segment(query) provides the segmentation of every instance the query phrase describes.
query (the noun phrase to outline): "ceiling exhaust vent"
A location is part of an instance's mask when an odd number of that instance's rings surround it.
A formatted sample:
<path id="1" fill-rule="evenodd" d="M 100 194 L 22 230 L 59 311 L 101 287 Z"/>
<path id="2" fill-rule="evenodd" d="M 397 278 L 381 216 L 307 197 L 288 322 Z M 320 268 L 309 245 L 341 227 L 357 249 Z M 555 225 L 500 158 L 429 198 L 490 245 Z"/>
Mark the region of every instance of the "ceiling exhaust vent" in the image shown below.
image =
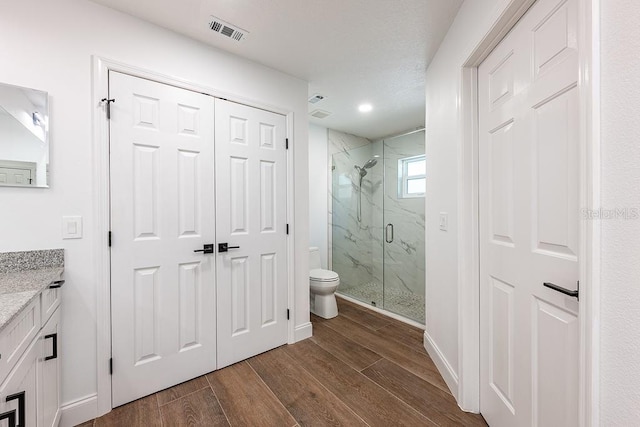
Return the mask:
<path id="1" fill-rule="evenodd" d="M 308 101 L 309 103 L 314 104 L 323 100 L 324 98 L 324 96 L 319 94 L 314 94 Z"/>
<path id="2" fill-rule="evenodd" d="M 316 109 L 309 114 L 312 116 L 321 119 L 323 119 L 330 115 L 332 113 L 322 110 Z"/>
<path id="3" fill-rule="evenodd" d="M 248 37 L 249 32 L 213 16 L 209 16 L 208 22 L 208 26 L 210 30 L 220 34 L 236 41 L 242 41 Z"/>

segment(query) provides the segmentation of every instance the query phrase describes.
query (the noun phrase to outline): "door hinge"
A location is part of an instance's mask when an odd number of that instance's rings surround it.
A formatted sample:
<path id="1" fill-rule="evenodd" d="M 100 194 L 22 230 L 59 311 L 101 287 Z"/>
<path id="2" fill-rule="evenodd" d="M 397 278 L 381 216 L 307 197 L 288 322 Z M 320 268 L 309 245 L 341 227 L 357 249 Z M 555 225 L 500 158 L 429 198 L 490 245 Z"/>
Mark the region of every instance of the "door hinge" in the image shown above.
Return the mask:
<path id="1" fill-rule="evenodd" d="M 110 358 L 109 361 L 109 372 L 111 376 L 113 373 L 113 358 Z"/>
<path id="2" fill-rule="evenodd" d="M 286 224 L 286 233 L 288 236 L 289 232 L 289 224 Z"/>
<path id="3" fill-rule="evenodd" d="M 291 319 L 290 318 L 290 311 L 291 310 L 287 309 L 287 320 Z"/>
<path id="4" fill-rule="evenodd" d="M 111 247 L 112 245 L 112 232 L 110 231 L 108 231 L 108 246 Z"/>
<path id="5" fill-rule="evenodd" d="M 107 119 L 110 119 L 111 117 L 111 103 L 115 103 L 117 101 L 114 99 L 103 98 L 102 100 L 101 98 L 101 102 L 106 102 L 106 113 Z"/>
<path id="6" fill-rule="evenodd" d="M 289 148 L 289 140 L 287 137 L 285 140 L 285 144 L 287 151 Z"/>

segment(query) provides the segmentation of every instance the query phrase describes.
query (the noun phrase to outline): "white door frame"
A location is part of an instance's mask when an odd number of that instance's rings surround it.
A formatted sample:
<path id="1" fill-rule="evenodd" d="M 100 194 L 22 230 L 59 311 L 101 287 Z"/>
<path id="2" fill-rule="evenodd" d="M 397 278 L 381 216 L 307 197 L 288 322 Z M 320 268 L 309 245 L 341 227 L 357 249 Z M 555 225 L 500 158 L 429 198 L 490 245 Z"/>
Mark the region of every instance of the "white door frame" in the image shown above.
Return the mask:
<path id="1" fill-rule="evenodd" d="M 93 205 L 95 222 L 93 227 L 95 238 L 93 244 L 96 276 L 97 374 L 97 411 L 96 418 L 112 410 L 111 387 L 111 376 L 109 370 L 109 360 L 111 356 L 111 315 L 110 292 L 110 251 L 108 245 L 108 231 L 110 227 L 109 179 L 109 123 L 106 117 L 104 103 L 99 101 L 108 95 L 108 71 L 115 71 L 141 78 L 205 94 L 280 114 L 286 116 L 286 136 L 290 142 L 287 152 L 287 223 L 295 231 L 294 216 L 294 157 L 295 143 L 293 136 L 294 113 L 288 109 L 245 98 L 193 82 L 158 73 L 142 68 L 97 56 L 92 56 L 93 71 L 92 90 L 93 154 L 93 189 L 94 201 Z M 295 312 L 294 285 L 294 232 L 287 238 L 288 298 L 288 307 Z M 294 343 L 294 319 L 289 322 L 288 343 Z"/>
<path id="2" fill-rule="evenodd" d="M 477 68 L 536 0 L 508 0 L 501 14 L 495 16 L 491 27 L 478 42 L 461 69 L 462 86 L 459 107 L 460 127 L 464 130 L 459 147 L 458 170 L 459 175 L 458 202 L 459 208 L 458 269 L 459 273 L 458 286 L 458 336 L 459 356 L 457 401 L 462 409 L 473 412 L 480 412 L 480 301 L 478 170 L 478 101 Z M 599 69 L 599 0 L 578 1 L 579 88 L 580 204 L 582 209 L 597 210 L 600 204 Z M 599 425 L 598 397 L 599 363 L 599 307 L 600 233 L 597 221 L 581 220 L 579 229 L 580 285 L 580 311 L 579 318 L 580 340 L 579 381 L 580 385 L 579 412 L 580 425 L 586 427 Z"/>

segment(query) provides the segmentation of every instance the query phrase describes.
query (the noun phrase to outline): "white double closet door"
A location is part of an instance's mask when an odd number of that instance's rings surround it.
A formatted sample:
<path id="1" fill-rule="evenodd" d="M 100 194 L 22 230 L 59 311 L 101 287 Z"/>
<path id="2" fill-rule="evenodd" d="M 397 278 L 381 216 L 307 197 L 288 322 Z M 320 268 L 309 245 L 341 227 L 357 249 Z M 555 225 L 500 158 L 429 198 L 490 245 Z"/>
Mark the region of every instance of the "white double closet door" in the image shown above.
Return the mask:
<path id="1" fill-rule="evenodd" d="M 282 345 L 287 341 L 287 306 L 286 163 L 284 116 L 175 87 L 111 71 L 109 75 L 109 97 L 117 100 L 111 104 L 110 135 L 112 355 L 113 359 L 112 396 L 115 407 Z M 229 250 L 219 250 L 220 243 L 227 243 Z M 204 251 L 211 244 L 214 252 Z"/>
<path id="2" fill-rule="evenodd" d="M 480 246 L 481 308 L 481 411 L 490 426 L 578 426 L 579 304 L 577 299 L 545 287 L 543 283 L 552 283 L 570 290 L 576 290 L 579 273 L 579 201 L 580 157 L 578 129 L 578 79 L 577 0 L 538 0 L 488 57 L 479 68 Z"/>

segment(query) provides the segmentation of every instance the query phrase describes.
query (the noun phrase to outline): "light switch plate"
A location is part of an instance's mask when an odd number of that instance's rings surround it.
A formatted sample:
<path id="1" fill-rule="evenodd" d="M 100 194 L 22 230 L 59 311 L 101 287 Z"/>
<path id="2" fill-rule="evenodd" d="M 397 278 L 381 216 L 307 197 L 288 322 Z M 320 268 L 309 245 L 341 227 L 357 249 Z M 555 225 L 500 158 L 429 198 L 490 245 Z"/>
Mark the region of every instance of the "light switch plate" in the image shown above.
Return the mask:
<path id="1" fill-rule="evenodd" d="M 63 216 L 62 221 L 62 239 L 78 239 L 82 238 L 82 232 L 83 234 L 82 225 L 82 216 Z"/>
<path id="2" fill-rule="evenodd" d="M 440 230 L 445 231 L 449 230 L 448 229 L 448 213 L 444 212 L 440 212 L 439 217 L 439 226 Z"/>

